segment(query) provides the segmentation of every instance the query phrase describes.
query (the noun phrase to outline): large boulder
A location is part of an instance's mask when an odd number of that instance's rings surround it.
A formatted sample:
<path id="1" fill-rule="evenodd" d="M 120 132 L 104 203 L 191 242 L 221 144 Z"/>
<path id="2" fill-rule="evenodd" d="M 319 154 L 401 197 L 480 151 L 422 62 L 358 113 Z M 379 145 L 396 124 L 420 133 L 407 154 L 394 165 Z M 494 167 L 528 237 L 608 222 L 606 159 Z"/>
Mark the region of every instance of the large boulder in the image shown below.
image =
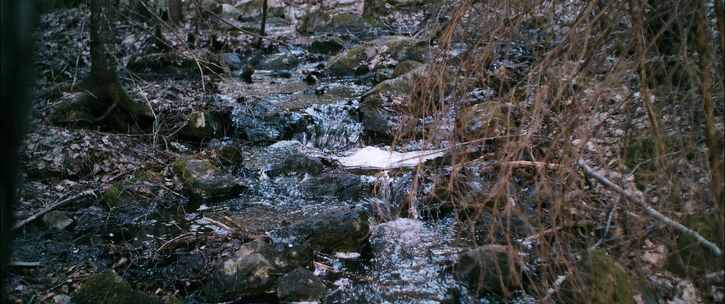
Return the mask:
<path id="1" fill-rule="evenodd" d="M 520 257 L 514 249 L 509 246 L 499 245 L 487 245 L 471 249 L 461 254 L 457 262 L 454 267 L 454 273 L 457 278 L 462 281 L 472 290 L 480 294 L 489 293 L 501 295 L 506 295 L 515 290 L 521 287 L 522 271 L 523 264 Z"/>
<path id="2" fill-rule="evenodd" d="M 327 290 L 321 279 L 316 276 L 309 270 L 302 268 L 298 268 L 283 276 L 278 282 L 277 291 L 277 295 L 280 301 L 285 302 L 314 301 L 320 300 L 325 294 Z"/>
<path id="3" fill-rule="evenodd" d="M 176 174 L 183 183 L 184 187 L 193 197 L 204 200 L 229 198 L 237 195 L 246 188 L 240 179 L 224 172 L 209 160 L 189 159 L 180 159 L 174 162 L 173 167 Z"/>
<path id="4" fill-rule="evenodd" d="M 98 303 L 119 304 L 142 304 L 161 303 L 159 299 L 145 294 L 132 288 L 129 283 L 123 280 L 119 275 L 112 271 L 96 274 L 86 279 L 79 289 L 72 298 L 74 303 L 81 304 L 94 304 Z"/>
<path id="5" fill-rule="evenodd" d="M 330 59 L 327 73 L 333 76 L 350 76 L 358 74 L 364 74 L 386 68 L 393 69 L 399 62 L 407 60 L 424 61 L 428 56 L 428 44 L 424 41 L 409 37 L 399 36 L 386 36 L 359 45 L 349 49 L 342 53 Z"/>

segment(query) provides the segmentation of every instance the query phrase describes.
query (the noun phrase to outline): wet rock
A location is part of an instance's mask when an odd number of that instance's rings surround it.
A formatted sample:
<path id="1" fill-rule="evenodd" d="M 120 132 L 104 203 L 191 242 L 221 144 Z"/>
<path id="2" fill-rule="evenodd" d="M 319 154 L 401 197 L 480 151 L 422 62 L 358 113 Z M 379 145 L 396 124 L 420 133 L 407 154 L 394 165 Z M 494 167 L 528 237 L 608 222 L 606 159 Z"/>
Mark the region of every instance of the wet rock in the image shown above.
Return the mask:
<path id="1" fill-rule="evenodd" d="M 634 303 L 633 281 L 625 269 L 603 251 L 598 249 L 589 252 L 577 263 L 576 274 L 566 280 L 560 289 L 561 297 L 560 301 L 564 303 L 571 303 L 580 302 L 580 299 L 588 299 L 590 303 L 598 304 L 611 303 L 618 303 L 627 304 Z"/>
<path id="2" fill-rule="evenodd" d="M 370 242 L 374 251 L 379 255 L 384 254 L 393 254 L 397 251 L 404 250 L 408 248 L 414 248 L 422 240 L 421 236 L 425 229 L 422 222 L 416 220 L 404 218 L 399 219 L 381 224 L 375 226 L 370 237 Z"/>
<path id="3" fill-rule="evenodd" d="M 288 70 L 293 69 L 300 64 L 300 59 L 294 54 L 290 52 L 284 52 L 286 53 L 275 54 L 268 57 L 260 61 L 256 66 L 257 69 L 266 70 Z"/>
<path id="4" fill-rule="evenodd" d="M 505 295 L 520 287 L 521 287 L 522 271 L 523 263 L 515 250 L 509 246 L 497 245 L 487 245 L 463 252 L 454 267 L 454 273 L 457 278 L 462 281 L 471 289 L 479 294 L 490 293 L 501 295 Z"/>
<path id="5" fill-rule="evenodd" d="M 440 0 L 364 0 L 364 16 L 371 17 L 376 17 L 390 15 L 391 11 L 395 11 L 400 10 L 406 8 L 413 8 L 420 9 L 421 6 L 438 3 L 444 3 Z"/>
<path id="6" fill-rule="evenodd" d="M 236 108 L 233 115 L 233 122 L 237 132 L 244 138 L 253 142 L 273 142 L 284 139 L 289 139 L 294 134 L 304 129 L 305 122 L 299 113 L 283 111 L 273 104 L 266 102 L 257 102 L 243 107 Z"/>
<path id="7" fill-rule="evenodd" d="M 302 268 L 298 268 L 288 273 L 279 280 L 277 288 L 277 295 L 281 302 L 316 301 L 322 298 L 326 292 L 326 288 L 323 282 L 309 270 Z"/>
<path id="8" fill-rule="evenodd" d="M 356 251 L 367 240 L 370 229 L 369 225 L 367 212 L 358 207 L 342 207 L 327 211 L 292 225 L 287 230 L 282 232 L 283 239 L 288 239 L 289 243 L 304 247 L 308 247 L 314 250 L 341 251 Z"/>
<path id="9" fill-rule="evenodd" d="M 223 264 L 220 272 L 212 276 L 210 282 L 203 290 L 203 292 L 209 300 L 220 301 L 226 301 L 236 299 L 243 296 L 263 294 L 274 285 L 275 281 L 274 273 L 275 269 L 271 263 L 261 254 L 255 253 L 240 257 L 226 260 Z"/>
<path id="10" fill-rule="evenodd" d="M 251 83 L 253 82 L 253 78 L 252 77 L 255 71 L 254 66 L 250 64 L 246 64 L 243 69 L 242 73 L 240 75 L 241 79 L 245 82 L 247 83 Z"/>
<path id="11" fill-rule="evenodd" d="M 180 159 L 174 162 L 173 167 L 176 174 L 182 181 L 186 190 L 194 197 L 205 200 L 230 198 L 235 196 L 246 188 L 239 179 L 229 174 L 225 173 L 208 160 L 188 159 Z"/>
<path id="12" fill-rule="evenodd" d="M 224 137 L 224 124 L 222 115 L 214 112 L 203 112 L 197 111 L 190 114 L 185 127 L 180 131 L 179 135 L 186 138 L 200 141 L 206 139 Z"/>
<path id="13" fill-rule="evenodd" d="M 321 37 L 314 39 L 308 48 L 309 52 L 328 55 L 332 55 L 336 54 L 344 48 L 344 42 L 342 39 L 335 37 Z"/>
<path id="14" fill-rule="evenodd" d="M 389 68 L 394 67 L 399 62 L 407 60 L 423 61 L 427 58 L 428 46 L 424 41 L 413 38 L 400 36 L 386 36 L 359 45 L 349 49 L 342 53 L 330 59 L 327 71 L 330 75 L 337 76 L 352 76 L 357 74 L 371 72 L 383 68 Z"/>
<path id="15" fill-rule="evenodd" d="M 265 150 L 266 159 L 264 160 L 266 164 L 263 169 L 266 174 L 270 176 L 277 176 L 285 174 L 300 174 L 309 173 L 315 175 L 320 173 L 323 167 L 321 159 L 310 155 L 306 151 L 304 145 L 297 141 L 281 141 L 272 145 L 268 146 Z"/>
<path id="16" fill-rule="evenodd" d="M 302 181 L 301 187 L 308 196 L 315 197 L 336 197 L 342 200 L 354 200 L 359 199 L 371 191 L 372 185 L 360 176 L 345 172 L 328 172 L 316 177 L 309 177 Z"/>
<path id="17" fill-rule="evenodd" d="M 223 62 L 233 70 L 238 70 L 242 69 L 242 61 L 240 56 L 236 53 L 224 53 L 223 56 Z"/>
<path id="18" fill-rule="evenodd" d="M 234 141 L 228 140 L 221 141 L 221 140 L 214 139 L 209 142 L 207 146 L 214 151 L 215 159 L 221 164 L 225 166 L 236 166 L 242 163 L 242 152 L 239 144 L 235 143 Z"/>
<path id="19" fill-rule="evenodd" d="M 46 226 L 58 230 L 63 230 L 73 224 L 73 219 L 70 218 L 66 212 L 60 211 L 50 211 L 42 217 L 42 219 Z"/>
<path id="20" fill-rule="evenodd" d="M 289 271 L 298 267 L 303 267 L 308 265 L 312 262 L 313 256 L 313 252 L 308 248 L 300 246 L 290 246 L 286 243 L 279 243 L 270 244 L 261 239 L 257 239 L 242 245 L 235 255 L 237 259 L 254 254 L 260 254 L 274 266 L 278 272 L 284 272 Z"/>
<path id="21" fill-rule="evenodd" d="M 73 297 L 73 302 L 79 304 L 94 304 L 98 303 L 119 304 L 141 304 L 160 303 L 159 299 L 135 290 L 115 272 L 110 271 L 91 276 L 85 281 Z"/>
<path id="22" fill-rule="evenodd" d="M 406 104 L 406 99 L 412 90 L 416 79 L 425 72 L 426 66 L 421 66 L 414 70 L 399 77 L 381 82 L 363 96 L 361 100 L 360 111 L 361 120 L 367 132 L 372 135 L 384 141 L 388 141 L 392 139 L 400 129 L 402 120 L 401 113 L 401 107 Z"/>

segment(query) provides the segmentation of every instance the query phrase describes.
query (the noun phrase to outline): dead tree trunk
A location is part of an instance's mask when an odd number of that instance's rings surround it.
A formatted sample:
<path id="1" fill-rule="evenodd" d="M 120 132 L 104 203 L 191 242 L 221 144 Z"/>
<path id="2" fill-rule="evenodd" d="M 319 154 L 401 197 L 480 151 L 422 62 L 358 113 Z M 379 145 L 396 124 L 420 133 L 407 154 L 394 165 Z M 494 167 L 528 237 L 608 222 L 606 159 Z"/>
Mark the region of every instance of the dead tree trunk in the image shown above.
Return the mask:
<path id="1" fill-rule="evenodd" d="M 169 21 L 172 25 L 174 25 L 178 24 L 183 21 L 183 12 L 181 0 L 168 0 L 167 5 L 167 6 Z"/>

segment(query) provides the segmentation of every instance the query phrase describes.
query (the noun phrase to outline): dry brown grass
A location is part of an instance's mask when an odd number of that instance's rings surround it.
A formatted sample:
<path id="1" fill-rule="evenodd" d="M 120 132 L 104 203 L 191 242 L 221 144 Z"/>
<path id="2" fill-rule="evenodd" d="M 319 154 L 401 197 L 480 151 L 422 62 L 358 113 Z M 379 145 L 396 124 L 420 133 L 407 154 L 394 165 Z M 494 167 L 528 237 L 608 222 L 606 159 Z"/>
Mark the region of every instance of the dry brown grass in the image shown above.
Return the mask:
<path id="1" fill-rule="evenodd" d="M 688 212 L 715 213 L 722 196 L 716 188 L 722 189 L 720 170 L 721 152 L 711 148 L 723 144 L 712 139 L 719 134 L 714 124 L 722 119 L 713 108 L 719 99 L 722 112 L 722 88 L 716 88 L 723 75 L 713 72 L 723 69 L 711 58 L 717 53 L 718 42 L 702 29 L 706 22 L 700 22 L 699 37 L 687 21 L 694 17 L 708 20 L 705 5 L 675 1 L 589 1 L 581 2 L 533 0 L 529 1 L 460 1 L 448 10 L 449 19 L 438 26 L 433 59 L 426 77 L 419 79 L 409 99 L 407 130 L 418 129 L 400 134 L 396 142 L 415 140 L 438 146 L 443 138 L 450 149 L 451 169 L 436 181 L 438 186 L 431 201 L 444 201 L 453 206 L 463 229 L 469 229 L 473 243 L 521 246 L 511 221 L 522 220 L 535 230 L 527 239 L 537 240 L 534 250 L 539 259 L 536 281 L 528 287 L 529 291 L 546 300 L 556 300 L 556 278 L 574 275 L 577 256 L 592 247 L 603 248 L 621 264 L 636 269 L 645 239 L 653 239 L 670 245 L 673 236 L 633 204 L 624 204 L 620 197 L 594 184 L 575 165 L 580 158 L 608 171 L 608 177 L 633 192 L 645 191 L 649 201 L 667 215 L 677 219 Z M 712 192 L 712 200 L 696 200 L 697 206 L 683 207 L 687 187 Z M 632 160 L 631 153 L 641 138 L 647 139 L 647 161 Z M 485 188 L 472 195 L 472 172 L 484 176 Z M 494 97 L 474 101 L 470 94 L 483 88 L 493 89 Z M 416 182 L 429 178 L 430 169 L 419 167 Z M 700 166 L 703 170 L 684 170 L 674 167 L 676 163 Z M 707 137 L 711 153 L 709 165 L 705 153 L 702 137 Z M 714 179 L 709 190 L 695 181 Z M 506 56 L 516 52 L 516 46 L 529 52 L 521 56 Z M 522 188 L 535 189 L 535 195 L 521 195 Z M 711 176 L 696 176 L 707 171 L 708 166 L 715 166 Z M 452 125 L 452 115 L 456 118 L 453 132 L 443 127 Z"/>

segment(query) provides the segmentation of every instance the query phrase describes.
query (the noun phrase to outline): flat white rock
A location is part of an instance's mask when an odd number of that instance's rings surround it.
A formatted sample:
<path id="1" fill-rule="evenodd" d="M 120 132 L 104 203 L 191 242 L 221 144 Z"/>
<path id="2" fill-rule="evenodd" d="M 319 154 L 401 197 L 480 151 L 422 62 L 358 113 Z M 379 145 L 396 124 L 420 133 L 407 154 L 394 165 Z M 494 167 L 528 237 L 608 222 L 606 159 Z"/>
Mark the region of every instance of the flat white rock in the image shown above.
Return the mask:
<path id="1" fill-rule="evenodd" d="M 359 149 L 350 155 L 341 157 L 334 157 L 342 166 L 347 167 L 385 170 L 398 168 L 413 167 L 426 161 L 441 157 L 445 154 L 445 150 L 430 150 L 403 152 L 390 151 L 377 147 L 369 146 Z"/>

